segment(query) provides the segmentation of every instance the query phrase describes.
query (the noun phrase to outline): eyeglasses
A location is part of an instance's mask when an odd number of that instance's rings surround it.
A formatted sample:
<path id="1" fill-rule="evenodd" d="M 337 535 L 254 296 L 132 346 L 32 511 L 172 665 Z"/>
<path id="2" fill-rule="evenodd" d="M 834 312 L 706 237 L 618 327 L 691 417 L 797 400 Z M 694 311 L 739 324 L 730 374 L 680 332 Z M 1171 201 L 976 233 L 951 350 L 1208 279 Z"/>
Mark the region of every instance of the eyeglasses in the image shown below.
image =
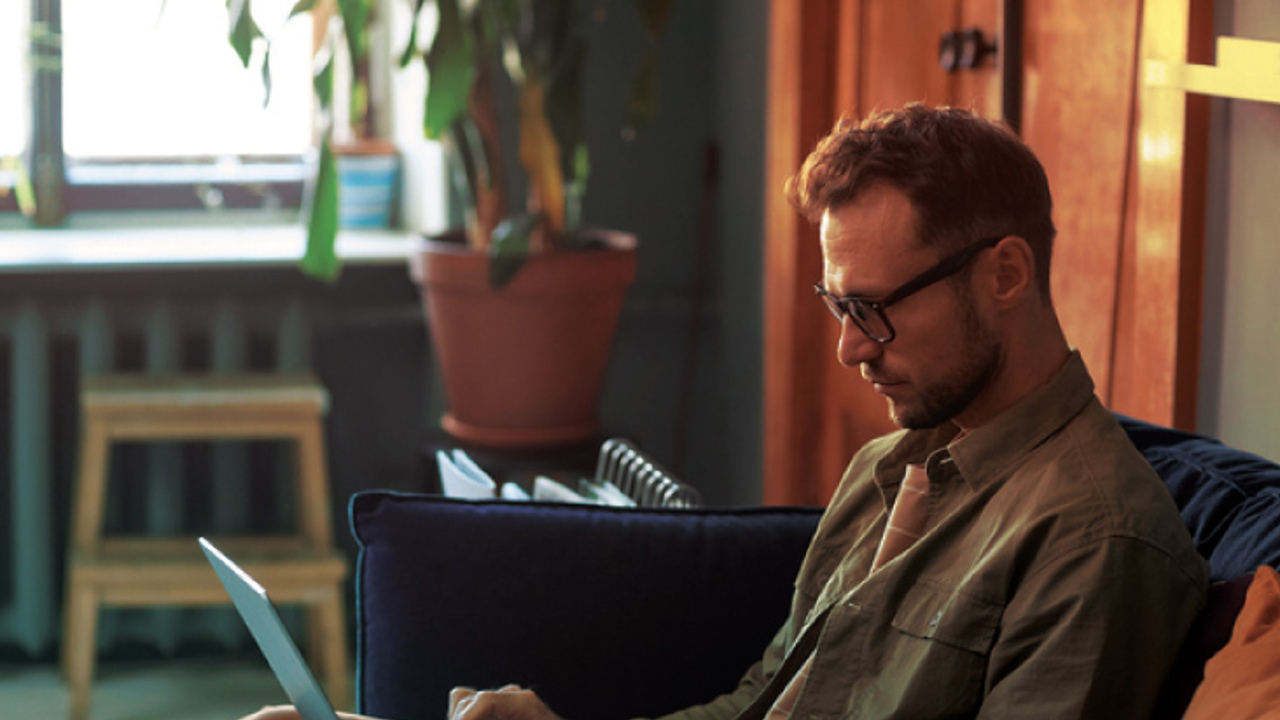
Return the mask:
<path id="1" fill-rule="evenodd" d="M 888 307 L 960 271 L 981 252 L 994 246 L 1003 240 L 1002 236 L 982 240 L 955 253 L 889 293 L 879 300 L 871 300 L 853 296 L 836 296 L 818 284 L 813 287 L 835 318 L 842 323 L 846 316 L 869 338 L 880 343 L 890 343 L 897 335 L 885 312 Z"/>

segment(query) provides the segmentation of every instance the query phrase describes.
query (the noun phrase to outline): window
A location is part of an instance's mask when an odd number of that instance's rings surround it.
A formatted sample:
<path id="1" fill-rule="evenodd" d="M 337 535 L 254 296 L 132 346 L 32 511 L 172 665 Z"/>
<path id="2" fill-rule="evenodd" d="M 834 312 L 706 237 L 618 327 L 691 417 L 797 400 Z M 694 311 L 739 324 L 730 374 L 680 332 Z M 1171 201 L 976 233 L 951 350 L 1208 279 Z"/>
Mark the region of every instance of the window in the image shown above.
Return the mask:
<path id="1" fill-rule="evenodd" d="M 227 41 L 227 0 L 0 0 L 0 104 L 15 110 L 0 114 L 0 158 L 21 156 L 41 188 L 41 209 L 48 225 L 85 210 L 149 210 L 235 208 L 290 209 L 300 207 L 314 159 L 312 69 L 315 27 L 309 15 L 288 18 L 298 0 L 252 0 L 256 22 L 273 41 L 269 58 L 272 81 L 269 104 L 261 70 L 267 54 L 257 47 L 247 70 Z M 408 35 L 409 10 L 392 3 L 391 27 L 380 69 L 389 84 L 389 137 L 401 148 L 406 193 L 417 199 L 407 205 L 405 221 L 414 227 L 439 224 L 445 216 L 444 164 L 438 146 L 421 138 L 422 81 L 420 66 L 396 72 L 393 61 Z M 48 59 L 33 59 L 31 36 L 46 37 L 45 28 L 58 28 Z M 0 194 L 0 216 L 11 216 L 16 207 L 12 193 Z M 0 189 L 13 182 L 12 174 L 0 170 Z"/>
<path id="2" fill-rule="evenodd" d="M 27 26 L 24 2 L 0 2 L 0 98 L 7 107 L 25 107 L 29 104 L 24 88 L 24 54 Z M 0 157 L 18 155 L 22 152 L 27 132 L 27 114 L 22 112 L 1 112 L 0 117 Z"/>
<path id="3" fill-rule="evenodd" d="M 311 27 L 307 16 L 285 23 L 292 0 L 274 4 L 282 10 L 277 17 L 256 19 L 274 41 L 271 57 L 274 85 L 269 105 L 264 106 L 265 87 L 258 72 L 245 70 L 227 42 L 225 3 L 206 0 L 113 0 L 62 0 L 63 66 L 63 139 L 66 156 L 79 162 L 125 158 L 154 159 L 187 157 L 232 158 L 239 156 L 302 156 L 311 146 Z M 252 62 L 260 67 L 263 59 L 259 51 Z"/>
<path id="4" fill-rule="evenodd" d="M 0 106 L 19 109 L 29 107 L 29 100 L 26 96 L 24 80 L 25 54 L 27 23 L 25 2 L 0 2 Z M 28 113 L 18 111 L 0 112 L 0 213 L 17 209 L 13 188 L 16 178 L 10 164 L 19 162 L 25 146 L 28 124 Z"/>
<path id="5" fill-rule="evenodd" d="M 296 207 L 300 203 L 311 141 L 311 24 L 305 15 L 285 22 L 293 0 L 254 3 L 270 12 L 255 19 L 275 39 L 270 58 L 274 81 L 269 104 L 264 106 L 260 48 L 246 71 L 226 39 L 226 6 L 219 0 L 35 0 L 32 28 L 59 27 L 60 61 L 52 79 L 35 74 L 35 97 L 31 107 L 35 168 L 57 168 L 46 174 L 36 171 L 36 182 L 55 187 L 60 213 L 106 209 L 184 209 L 214 207 Z M 16 130 L 26 146 L 26 128 Z M 5 0 L 4 6 L 27 4 Z M 24 28 L 25 22 L 2 24 Z"/>

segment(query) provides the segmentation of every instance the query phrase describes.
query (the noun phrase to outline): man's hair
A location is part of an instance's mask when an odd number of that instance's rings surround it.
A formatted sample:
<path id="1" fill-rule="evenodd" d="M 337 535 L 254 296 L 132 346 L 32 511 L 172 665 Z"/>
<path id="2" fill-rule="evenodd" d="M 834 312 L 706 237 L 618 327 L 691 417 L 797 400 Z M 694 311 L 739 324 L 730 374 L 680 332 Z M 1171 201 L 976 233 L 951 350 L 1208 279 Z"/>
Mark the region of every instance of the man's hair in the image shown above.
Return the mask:
<path id="1" fill-rule="evenodd" d="M 872 186 L 885 182 L 905 193 L 915 210 L 918 234 L 923 244 L 952 252 L 981 239 L 1017 235 L 1031 246 L 1036 264 L 1036 280 L 1046 301 L 1049 296 L 1049 270 L 1055 229 L 1051 218 L 1052 200 L 1045 171 L 1031 150 L 1003 126 L 964 110 L 913 105 L 873 115 L 860 122 L 842 118 L 808 157 L 799 172 L 787 182 L 786 193 L 791 204 L 813 222 L 818 222 L 827 210 L 836 210 L 855 201 Z"/>

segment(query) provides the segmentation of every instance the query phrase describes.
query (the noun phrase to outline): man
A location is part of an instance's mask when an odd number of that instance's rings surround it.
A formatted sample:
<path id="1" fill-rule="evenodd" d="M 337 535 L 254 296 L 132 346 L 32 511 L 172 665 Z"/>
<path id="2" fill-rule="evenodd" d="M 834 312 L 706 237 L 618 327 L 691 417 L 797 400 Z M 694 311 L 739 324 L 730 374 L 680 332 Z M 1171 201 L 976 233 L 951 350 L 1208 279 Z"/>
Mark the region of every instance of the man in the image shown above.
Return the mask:
<path id="1" fill-rule="evenodd" d="M 1049 267 L 1054 233 L 1047 176 L 1030 150 L 1001 127 L 963 111 L 913 105 L 856 123 L 842 122 L 819 144 L 787 189 L 793 205 L 821 225 L 823 279 L 815 291 L 841 324 L 837 358 L 874 385 L 901 431 L 871 442 L 854 457 L 818 528 L 798 577 L 791 615 L 767 651 L 732 693 L 670 716 L 672 720 L 805 717 L 908 718 L 1148 718 L 1166 673 L 1206 594 L 1207 572 L 1164 486 L 1096 397 L 1084 363 L 1062 334 L 1049 292 Z M 455 690 L 449 703 L 452 720 L 556 718 L 534 693 L 512 686 L 494 691 Z"/>

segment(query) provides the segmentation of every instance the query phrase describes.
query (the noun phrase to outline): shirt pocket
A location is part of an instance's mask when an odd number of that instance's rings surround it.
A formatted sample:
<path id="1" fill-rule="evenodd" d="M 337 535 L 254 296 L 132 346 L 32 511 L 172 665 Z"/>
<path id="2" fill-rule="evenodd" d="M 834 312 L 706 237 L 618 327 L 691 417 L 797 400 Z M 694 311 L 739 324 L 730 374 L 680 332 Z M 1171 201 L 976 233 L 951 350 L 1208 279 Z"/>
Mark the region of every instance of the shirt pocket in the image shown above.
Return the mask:
<path id="1" fill-rule="evenodd" d="M 881 677 L 893 680 L 878 686 L 865 703 L 871 713 L 883 712 L 882 717 L 904 718 L 974 716 L 981 704 L 989 657 L 996 638 L 1003 609 L 1002 605 L 935 582 L 922 581 L 910 589 L 893 615 L 881 658 Z M 864 700 L 852 699 L 852 704 L 861 705 Z"/>
<path id="2" fill-rule="evenodd" d="M 921 581 L 908 592 L 891 622 L 894 629 L 907 636 L 930 641 L 983 656 L 989 653 L 993 645 L 1004 609 L 1003 604 L 993 602 L 935 582 Z"/>

